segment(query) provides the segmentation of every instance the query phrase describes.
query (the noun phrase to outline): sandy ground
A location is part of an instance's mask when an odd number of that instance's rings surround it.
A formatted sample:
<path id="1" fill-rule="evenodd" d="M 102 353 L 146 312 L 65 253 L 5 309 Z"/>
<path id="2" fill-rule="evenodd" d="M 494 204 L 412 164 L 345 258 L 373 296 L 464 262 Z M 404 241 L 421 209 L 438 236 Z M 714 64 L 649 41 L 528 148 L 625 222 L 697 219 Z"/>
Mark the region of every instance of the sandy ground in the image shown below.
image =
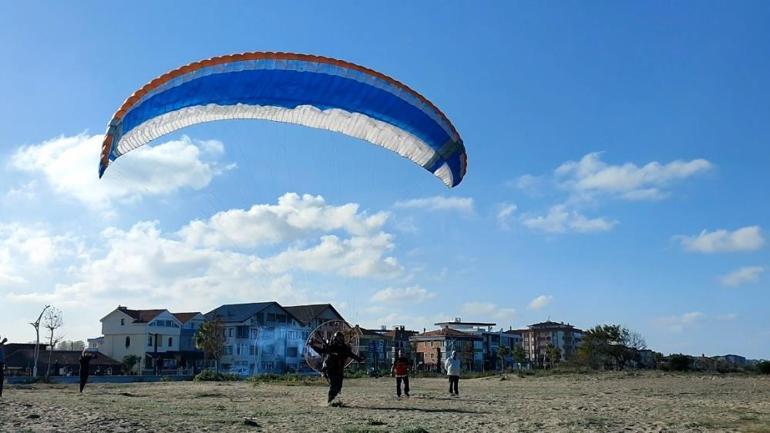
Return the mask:
<path id="1" fill-rule="evenodd" d="M 162 383 L 119 385 L 89 385 L 82 396 L 77 394 L 76 385 L 59 386 L 51 385 L 8 387 L 0 403 L 0 432 L 298 432 L 515 432 L 770 432 L 770 377 L 746 376 L 672 375 L 657 373 L 631 375 L 605 374 L 520 378 L 510 374 L 505 381 L 498 377 L 460 380 L 460 398 L 449 397 L 442 379 L 412 379 L 412 398 L 396 400 L 393 378 L 345 380 L 341 407 L 326 407 L 324 386 L 235 383 Z"/>

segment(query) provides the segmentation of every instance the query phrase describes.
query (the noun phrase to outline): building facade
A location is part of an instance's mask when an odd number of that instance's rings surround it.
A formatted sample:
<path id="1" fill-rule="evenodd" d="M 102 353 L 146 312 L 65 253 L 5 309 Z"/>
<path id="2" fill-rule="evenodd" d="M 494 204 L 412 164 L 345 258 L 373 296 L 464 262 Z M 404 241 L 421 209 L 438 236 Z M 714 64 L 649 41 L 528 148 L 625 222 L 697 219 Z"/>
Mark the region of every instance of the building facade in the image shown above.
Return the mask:
<path id="1" fill-rule="evenodd" d="M 38 359 L 38 375 L 44 375 L 47 371 L 52 376 L 70 376 L 79 374 L 79 361 L 82 351 L 55 350 L 51 352 L 41 344 Z M 5 364 L 6 371 L 9 376 L 31 376 L 33 372 L 35 344 L 5 344 L 5 351 L 6 355 Z M 123 364 L 100 353 L 95 353 L 90 365 L 90 373 L 96 375 L 117 375 L 122 373 Z"/>
<path id="2" fill-rule="evenodd" d="M 461 369 L 475 371 L 482 369 L 484 360 L 483 347 L 483 341 L 480 336 L 460 331 L 446 327 L 438 330 L 424 332 L 413 336 L 410 339 L 413 349 L 414 359 L 419 370 L 434 371 L 441 372 L 444 368 L 444 362 L 455 350 L 461 361 Z"/>
<path id="3" fill-rule="evenodd" d="M 174 314 L 165 309 L 135 310 L 123 306 L 119 306 L 100 320 L 102 324 L 102 337 L 89 339 L 88 343 L 91 350 L 95 350 L 117 361 L 122 361 L 127 355 L 137 356 L 140 362 L 136 364 L 132 373 L 141 374 L 154 374 L 176 372 L 180 369 L 194 369 L 202 358 L 202 353 L 191 346 L 192 336 L 204 317 L 199 313 L 180 313 Z M 180 321 L 177 315 L 186 321 Z M 185 350 L 180 349 L 184 344 Z"/>
<path id="4" fill-rule="evenodd" d="M 583 332 L 571 325 L 560 322 L 547 321 L 530 325 L 526 329 L 518 330 L 521 334 L 521 343 L 529 362 L 536 366 L 544 366 L 548 361 L 548 349 L 552 346 L 560 350 L 561 361 L 570 359 L 576 355 L 577 348 L 582 340 Z"/>
<path id="5" fill-rule="evenodd" d="M 301 368 L 305 340 L 307 331 L 301 322 L 275 301 L 258 303 L 223 305 L 205 315 L 207 320 L 213 320 L 217 318 L 222 321 L 224 328 L 224 347 L 219 366 L 224 370 L 244 376 L 268 373 L 280 373 L 297 371 Z"/>

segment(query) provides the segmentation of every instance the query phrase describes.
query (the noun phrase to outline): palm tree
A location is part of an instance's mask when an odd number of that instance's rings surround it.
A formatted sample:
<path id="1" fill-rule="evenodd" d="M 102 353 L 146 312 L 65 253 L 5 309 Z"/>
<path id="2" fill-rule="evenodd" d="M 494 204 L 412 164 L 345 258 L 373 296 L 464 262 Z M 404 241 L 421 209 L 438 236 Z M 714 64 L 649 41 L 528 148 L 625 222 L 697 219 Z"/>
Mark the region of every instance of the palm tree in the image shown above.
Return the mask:
<path id="1" fill-rule="evenodd" d="M 510 355 L 511 352 L 509 348 L 505 346 L 499 346 L 497 351 L 497 355 L 500 361 L 500 367 L 501 371 L 505 370 L 506 365 L 506 359 L 508 355 Z"/>
<path id="2" fill-rule="evenodd" d="M 221 318 L 217 317 L 212 320 L 206 320 L 200 327 L 196 333 L 194 339 L 196 348 L 204 352 L 204 366 L 207 366 L 209 357 L 215 359 L 215 366 L 217 373 L 219 366 L 219 360 L 223 352 L 225 339 L 224 334 L 224 327 Z"/>

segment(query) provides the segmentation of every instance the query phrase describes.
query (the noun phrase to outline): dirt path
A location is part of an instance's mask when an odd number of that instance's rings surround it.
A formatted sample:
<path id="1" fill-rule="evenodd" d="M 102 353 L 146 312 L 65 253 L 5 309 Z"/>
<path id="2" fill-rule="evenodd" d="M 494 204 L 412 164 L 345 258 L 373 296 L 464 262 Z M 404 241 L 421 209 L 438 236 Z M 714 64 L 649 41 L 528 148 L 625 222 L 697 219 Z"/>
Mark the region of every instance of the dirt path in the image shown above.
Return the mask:
<path id="1" fill-rule="evenodd" d="M 607 374 L 520 378 L 516 377 L 461 380 L 459 398 L 449 397 L 444 379 L 413 379 L 411 399 L 396 399 L 393 380 L 389 378 L 346 380 L 342 398 L 345 406 L 329 408 L 325 405 L 325 388 L 321 386 L 289 386 L 277 384 L 221 383 L 166 383 L 115 385 L 89 385 L 84 395 L 78 395 L 76 386 L 9 387 L 0 402 L 0 432 L 77 432 L 81 433 L 134 432 L 409 432 L 610 432 L 770 432 L 770 377 L 665 375 L 655 373 L 636 376 Z"/>

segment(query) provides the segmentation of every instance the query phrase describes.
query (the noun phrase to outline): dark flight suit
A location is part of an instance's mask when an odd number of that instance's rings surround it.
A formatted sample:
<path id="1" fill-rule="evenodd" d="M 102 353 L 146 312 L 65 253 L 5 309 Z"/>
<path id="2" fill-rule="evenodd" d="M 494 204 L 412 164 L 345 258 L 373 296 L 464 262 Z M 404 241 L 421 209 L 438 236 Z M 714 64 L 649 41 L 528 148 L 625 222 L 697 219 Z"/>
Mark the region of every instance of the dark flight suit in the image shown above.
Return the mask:
<path id="1" fill-rule="evenodd" d="M 79 360 L 80 367 L 79 378 L 79 388 L 81 394 L 88 380 L 89 372 L 90 362 L 95 356 L 91 354 L 83 354 Z"/>
<path id="2" fill-rule="evenodd" d="M 329 379 L 328 403 L 330 402 L 341 392 L 344 376 L 344 369 L 349 357 L 361 362 L 363 358 L 353 353 L 350 346 L 347 343 L 334 341 L 330 344 L 324 343 L 321 347 L 310 345 L 316 352 L 327 355 L 321 372 Z"/>

